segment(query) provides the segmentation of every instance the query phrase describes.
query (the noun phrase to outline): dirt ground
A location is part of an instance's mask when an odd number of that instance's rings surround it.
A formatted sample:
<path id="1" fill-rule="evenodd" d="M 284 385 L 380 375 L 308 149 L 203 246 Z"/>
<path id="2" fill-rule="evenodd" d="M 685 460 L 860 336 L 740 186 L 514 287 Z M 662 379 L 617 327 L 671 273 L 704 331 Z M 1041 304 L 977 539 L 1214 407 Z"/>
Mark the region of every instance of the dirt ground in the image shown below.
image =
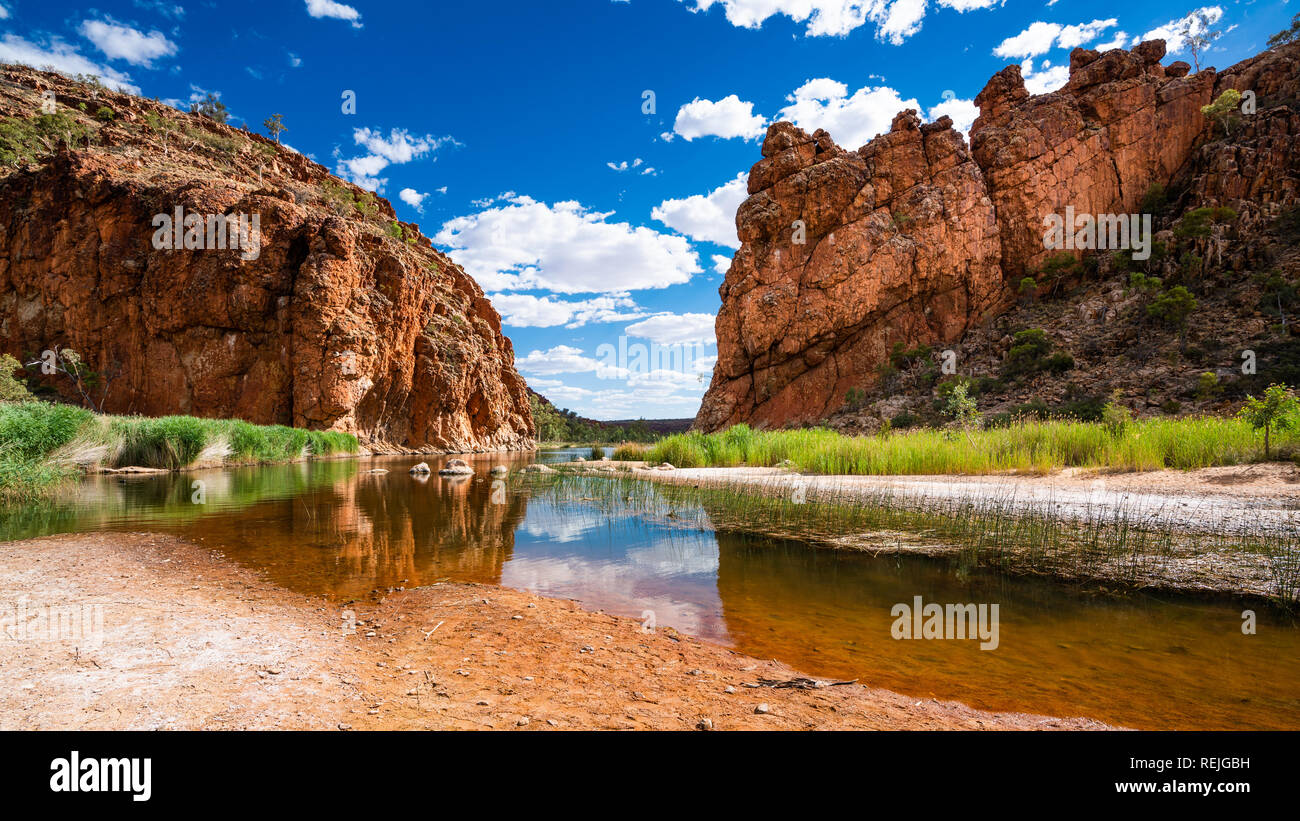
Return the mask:
<path id="1" fill-rule="evenodd" d="M 957 704 L 911 698 L 870 687 L 870 682 L 806 689 L 754 687 L 761 679 L 787 682 L 799 673 L 664 629 L 646 633 L 637 621 L 581 610 L 577 604 L 499 587 L 448 583 L 394 593 L 372 603 L 353 605 L 355 630 L 342 607 L 276 587 L 212 550 L 168 536 L 136 533 L 68 535 L 0 545 L 0 730 L 63 729 L 491 729 L 514 730 L 635 729 L 971 729 L 1091 729 L 1105 726 L 1089 720 L 988 713 Z M 42 607 L 99 606 L 103 628 L 54 637 L 43 631 Z"/>

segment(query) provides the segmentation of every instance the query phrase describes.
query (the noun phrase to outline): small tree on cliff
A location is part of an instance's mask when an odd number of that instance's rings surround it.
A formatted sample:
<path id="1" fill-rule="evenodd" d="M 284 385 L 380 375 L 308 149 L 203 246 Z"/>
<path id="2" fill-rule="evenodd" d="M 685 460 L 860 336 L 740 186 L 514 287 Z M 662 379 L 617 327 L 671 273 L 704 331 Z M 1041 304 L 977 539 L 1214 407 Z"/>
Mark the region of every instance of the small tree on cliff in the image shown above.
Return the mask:
<path id="1" fill-rule="evenodd" d="M 1169 289 L 1154 299 L 1146 308 L 1149 316 L 1162 322 L 1179 332 L 1180 352 L 1186 352 L 1187 320 L 1197 307 L 1197 301 L 1184 286 L 1179 285 Z"/>
<path id="2" fill-rule="evenodd" d="M 1231 136 L 1240 121 L 1240 108 L 1242 93 L 1234 89 L 1227 89 L 1213 102 L 1201 108 L 1201 113 L 1223 128 L 1225 134 Z"/>
<path id="3" fill-rule="evenodd" d="M 1222 35 L 1221 31 L 1210 29 L 1213 22 L 1205 11 L 1200 10 L 1186 17 L 1178 34 L 1186 44 L 1193 57 L 1196 71 L 1200 71 L 1199 57 L 1208 50 L 1212 43 Z"/>
<path id="4" fill-rule="evenodd" d="M 269 117 L 264 122 L 264 126 L 267 130 L 269 135 L 278 143 L 280 142 L 280 134 L 288 130 L 283 124 L 281 114 L 277 113 Z"/>
<path id="5" fill-rule="evenodd" d="M 225 124 L 229 118 L 227 109 L 214 92 L 208 92 L 205 98 L 191 105 L 190 111 L 201 115 L 220 123 Z"/>
<path id="6" fill-rule="evenodd" d="M 1296 14 L 1292 20 L 1290 28 L 1279 32 L 1270 37 L 1268 41 L 1268 47 L 1273 48 L 1300 40 L 1300 14 Z"/>

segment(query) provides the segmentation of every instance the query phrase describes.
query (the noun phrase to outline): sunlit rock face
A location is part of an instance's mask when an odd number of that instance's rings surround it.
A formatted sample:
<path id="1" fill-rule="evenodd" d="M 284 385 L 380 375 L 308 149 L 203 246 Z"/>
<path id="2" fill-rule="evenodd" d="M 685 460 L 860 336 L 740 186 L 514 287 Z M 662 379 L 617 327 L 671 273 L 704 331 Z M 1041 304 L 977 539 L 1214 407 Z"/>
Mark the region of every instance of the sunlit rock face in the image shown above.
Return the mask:
<path id="1" fill-rule="evenodd" d="M 499 316 L 476 283 L 411 225 L 398 222 L 390 204 L 333 177 L 321 166 L 264 138 L 132 96 L 87 87 L 49 73 L 13 67 L 0 88 L 0 116 L 26 120 L 40 113 L 44 93 L 52 91 L 61 111 L 85 133 L 28 162 L 0 170 L 0 350 L 33 357 L 55 345 L 75 349 L 96 372 L 114 376 L 102 404 L 106 412 L 164 415 L 178 413 L 353 432 L 375 450 L 470 451 L 531 448 L 534 431 L 524 382 L 515 370 L 511 342 L 502 335 Z M 214 215 L 255 218 L 255 237 L 237 249 L 212 243 L 205 224 Z M 179 229 L 192 214 L 205 222 L 199 244 Z M 111 107 L 115 116 L 107 122 L 81 112 L 77 103 Z M 49 378 L 49 384 L 73 397 L 67 385 Z"/>
<path id="2" fill-rule="evenodd" d="M 810 135 L 786 122 L 771 125 L 736 219 L 741 245 L 720 289 L 722 304 L 716 323 L 719 358 L 694 426 L 707 431 L 742 422 L 769 427 L 817 421 L 843 406 L 848 390 L 875 385 L 879 366 L 895 343 L 947 345 L 1012 306 L 1015 284 L 1053 252 L 1044 248 L 1044 218 L 1070 207 L 1080 214 L 1135 214 L 1152 184 L 1177 185 L 1188 192 L 1179 206 L 1232 204 L 1248 227 L 1296 199 L 1297 45 L 1271 50 L 1218 74 L 1212 67 L 1191 75 L 1185 62 L 1163 66 L 1164 41 L 1150 41 L 1127 51 L 1074 50 L 1067 85 L 1054 93 L 1030 96 L 1016 65 L 995 74 L 975 100 L 981 110 L 968 143 L 946 117 L 926 125 L 910 110 L 897 115 L 890 130 L 854 152 L 838 147 L 824 130 Z M 1213 127 L 1201 109 L 1228 88 L 1255 92 L 1260 113 L 1245 118 L 1233 151 L 1208 150 Z"/>

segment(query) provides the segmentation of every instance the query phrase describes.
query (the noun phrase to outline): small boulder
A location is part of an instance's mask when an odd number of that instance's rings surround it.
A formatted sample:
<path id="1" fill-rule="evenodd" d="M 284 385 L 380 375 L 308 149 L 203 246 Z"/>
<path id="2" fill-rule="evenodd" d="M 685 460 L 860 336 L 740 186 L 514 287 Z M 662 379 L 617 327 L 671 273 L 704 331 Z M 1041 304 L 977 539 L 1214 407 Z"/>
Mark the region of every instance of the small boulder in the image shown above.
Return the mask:
<path id="1" fill-rule="evenodd" d="M 491 468 L 490 474 L 494 476 L 503 476 L 507 475 L 509 471 L 507 467 L 503 465 L 498 465 Z"/>
<path id="2" fill-rule="evenodd" d="M 444 466 L 438 471 L 439 475 L 450 476 L 462 476 L 471 475 L 475 472 L 463 459 L 454 458 L 448 460 Z"/>
<path id="3" fill-rule="evenodd" d="M 428 464 L 424 462 L 421 462 L 412 467 L 409 471 L 410 474 L 417 475 L 425 475 L 430 474 L 431 470 Z"/>
<path id="4" fill-rule="evenodd" d="M 544 474 L 555 473 L 555 470 L 543 464 L 537 463 L 533 463 L 522 468 L 520 472 L 529 473 L 535 473 Z"/>

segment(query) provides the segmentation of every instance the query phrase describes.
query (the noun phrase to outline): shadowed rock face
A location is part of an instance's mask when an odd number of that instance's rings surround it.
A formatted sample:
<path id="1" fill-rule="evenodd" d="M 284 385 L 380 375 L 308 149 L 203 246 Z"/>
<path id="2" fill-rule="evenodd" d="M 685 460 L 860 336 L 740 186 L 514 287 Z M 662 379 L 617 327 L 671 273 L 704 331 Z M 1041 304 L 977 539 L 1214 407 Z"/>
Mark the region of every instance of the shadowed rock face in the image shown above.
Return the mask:
<path id="1" fill-rule="evenodd" d="M 1272 50 L 1218 74 L 1211 68 L 1189 76 L 1185 62 L 1163 67 L 1164 41 L 1150 41 L 1127 51 L 1073 51 L 1068 84 L 1053 94 L 1029 96 L 1017 65 L 998 72 L 975 99 L 982 112 L 972 128 L 970 148 L 947 117 L 923 126 L 913 110 L 897 115 L 889 132 L 852 153 L 841 148 L 821 129 L 810 136 L 786 121 L 771 126 L 736 221 L 742 244 L 720 289 L 722 304 L 716 323 L 719 359 L 694 426 L 707 431 L 742 422 L 769 427 L 820 420 L 843 405 L 848 390 L 876 384 L 877 368 L 895 343 L 945 345 L 1011 306 L 1016 283 L 1051 253 L 1043 248 L 1044 218 L 1071 205 L 1076 213 L 1133 214 L 1152 184 L 1186 183 L 1190 204 L 1232 205 L 1245 216 L 1295 201 L 1295 166 L 1298 128 L 1294 105 L 1265 111 L 1271 100 L 1296 97 L 1298 46 Z M 1261 109 L 1246 127 L 1244 147 L 1232 156 L 1204 150 L 1211 126 L 1201 109 L 1227 88 L 1256 91 Z M 796 219 L 806 227 L 806 243 L 797 243 Z"/>
<path id="2" fill-rule="evenodd" d="M 375 450 L 465 451 L 531 448 L 534 431 L 524 383 L 514 369 L 512 344 L 501 334 L 500 319 L 476 283 L 411 225 L 397 223 L 390 205 L 330 176 L 324 168 L 263 138 L 134 97 L 89 88 L 49 73 L 10 68 L 0 84 L 0 116 L 27 120 L 40 112 L 41 91 L 54 90 L 60 109 L 90 134 L 20 167 L 0 170 L 0 350 L 31 357 L 55 345 L 76 349 L 96 371 L 116 374 L 102 407 L 107 412 L 159 415 L 179 413 L 354 432 Z M 261 235 L 256 255 L 237 250 L 156 248 L 154 216 L 184 214 L 258 215 Z M 77 109 L 79 101 L 114 109 L 112 122 L 100 122 Z"/>

